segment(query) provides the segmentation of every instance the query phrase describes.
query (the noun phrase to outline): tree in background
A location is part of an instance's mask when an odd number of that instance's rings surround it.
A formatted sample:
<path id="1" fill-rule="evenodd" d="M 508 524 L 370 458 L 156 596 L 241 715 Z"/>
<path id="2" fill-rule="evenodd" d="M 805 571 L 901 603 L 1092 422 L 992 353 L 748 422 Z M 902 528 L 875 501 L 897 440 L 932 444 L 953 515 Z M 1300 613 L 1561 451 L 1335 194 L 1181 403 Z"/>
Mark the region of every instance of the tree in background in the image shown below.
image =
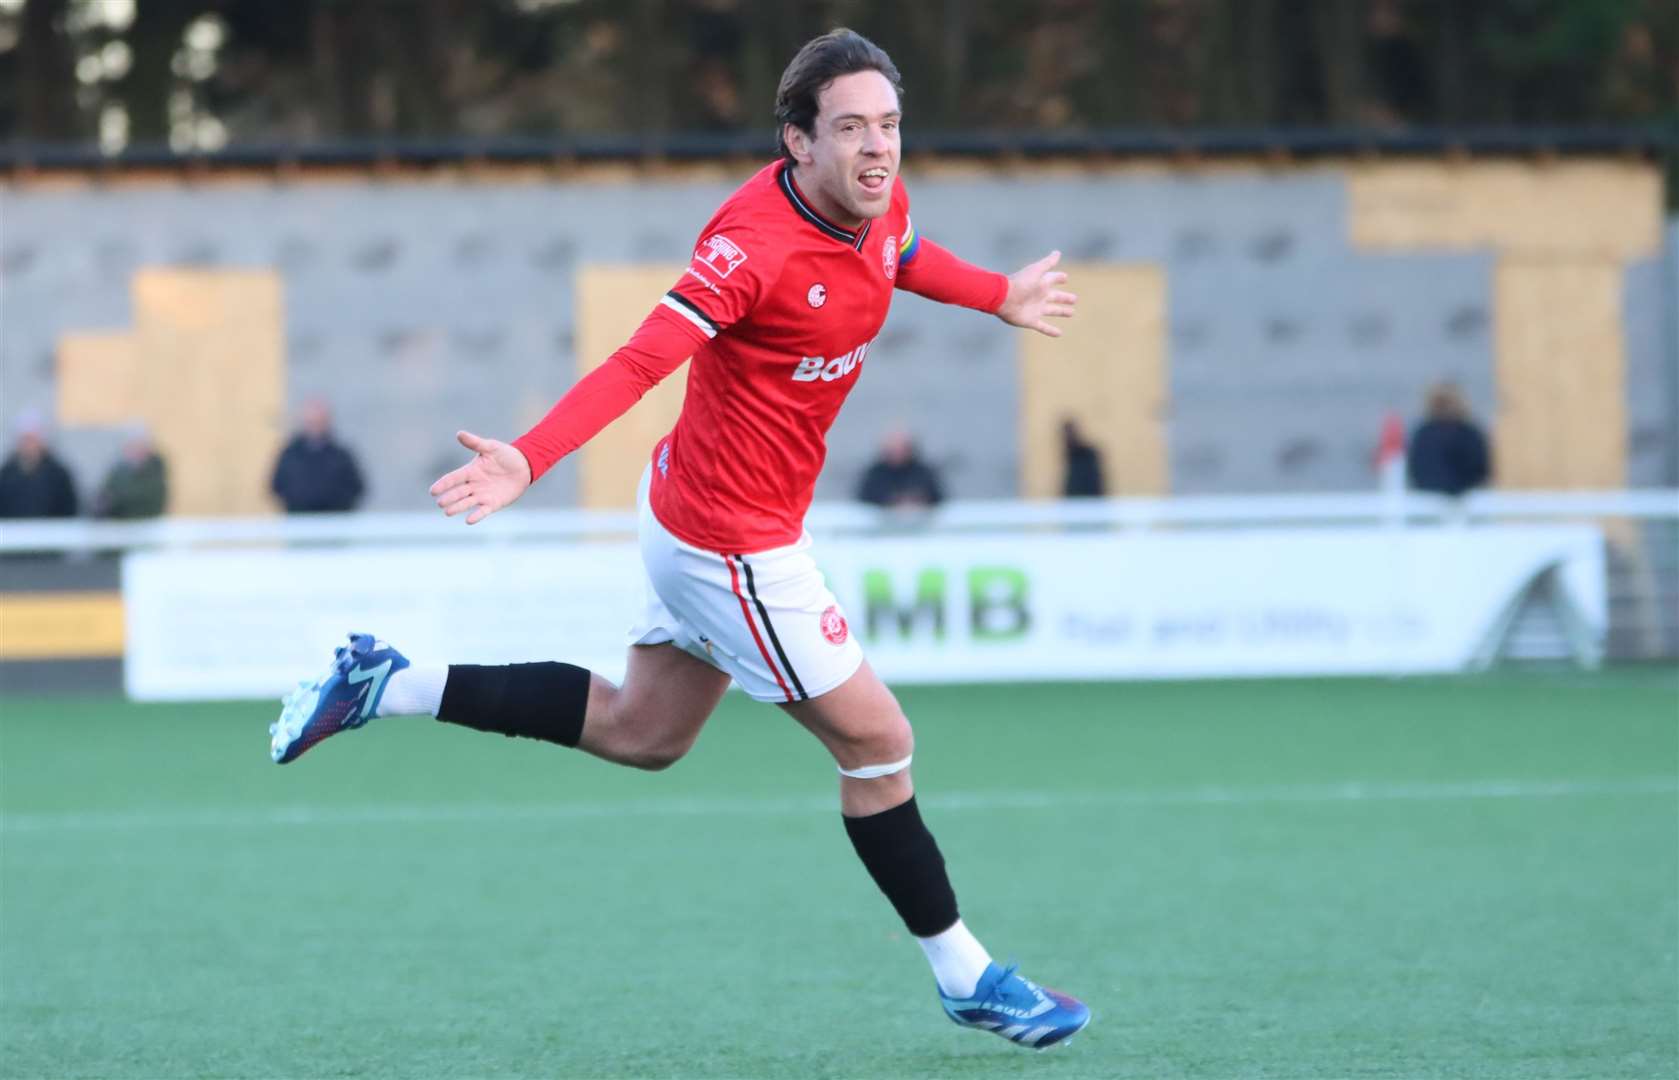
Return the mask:
<path id="1" fill-rule="evenodd" d="M 781 64 L 804 40 L 834 25 L 848 24 L 886 44 L 907 76 L 911 132 L 938 130 L 1339 126 L 1606 124 L 1679 119 L 1679 5 L 1669 0 L 1003 0 L 806 0 L 286 0 L 0 0 L 0 137 L 90 143 L 114 152 L 134 143 L 167 143 L 181 150 L 357 138 L 762 131 L 768 143 L 770 103 Z"/>

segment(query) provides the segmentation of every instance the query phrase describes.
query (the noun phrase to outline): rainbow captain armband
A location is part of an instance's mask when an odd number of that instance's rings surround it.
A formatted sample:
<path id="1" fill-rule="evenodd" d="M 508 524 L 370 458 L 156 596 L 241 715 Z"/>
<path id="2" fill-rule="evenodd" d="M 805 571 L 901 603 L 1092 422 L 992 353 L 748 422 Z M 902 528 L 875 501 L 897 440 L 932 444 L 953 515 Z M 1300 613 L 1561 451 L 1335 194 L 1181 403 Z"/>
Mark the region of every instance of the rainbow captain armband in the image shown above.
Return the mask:
<path id="1" fill-rule="evenodd" d="M 913 226 L 913 222 L 906 217 L 906 232 L 904 238 L 900 241 L 897 261 L 900 267 L 907 265 L 919 253 L 920 237 Z"/>

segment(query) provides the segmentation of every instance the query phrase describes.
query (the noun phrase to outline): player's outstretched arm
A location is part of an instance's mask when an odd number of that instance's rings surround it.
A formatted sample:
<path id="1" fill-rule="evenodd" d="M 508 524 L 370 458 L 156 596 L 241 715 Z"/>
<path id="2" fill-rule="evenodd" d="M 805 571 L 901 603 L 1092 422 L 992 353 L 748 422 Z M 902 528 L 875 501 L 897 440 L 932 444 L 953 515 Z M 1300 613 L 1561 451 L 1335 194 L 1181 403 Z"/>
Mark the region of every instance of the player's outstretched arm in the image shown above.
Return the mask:
<path id="1" fill-rule="evenodd" d="M 997 311 L 998 317 L 1011 325 L 1035 331 L 1050 337 L 1059 337 L 1063 331 L 1044 320 L 1048 318 L 1071 318 L 1078 298 L 1075 294 L 1060 288 L 1068 281 L 1068 275 L 1054 269 L 1061 257 L 1059 250 L 1052 252 L 1009 276 L 1007 295 Z"/>
<path id="2" fill-rule="evenodd" d="M 574 385 L 532 429 L 509 444 L 463 431 L 456 434 L 460 443 L 475 454 L 472 461 L 438 479 L 429 490 L 448 517 L 468 513 L 467 524 L 475 524 L 518 499 L 526 489 L 562 458 L 578 448 L 636 403 L 653 386 L 681 365 L 704 339 L 661 304 L 648 316 L 631 340 Z"/>
<path id="3" fill-rule="evenodd" d="M 531 468 L 524 455 L 511 444 L 461 431 L 457 435 L 458 442 L 476 455 L 467 464 L 446 474 L 435 482 L 429 491 L 445 514 L 452 517 L 470 511 L 465 524 L 473 525 L 517 500 L 532 483 Z"/>

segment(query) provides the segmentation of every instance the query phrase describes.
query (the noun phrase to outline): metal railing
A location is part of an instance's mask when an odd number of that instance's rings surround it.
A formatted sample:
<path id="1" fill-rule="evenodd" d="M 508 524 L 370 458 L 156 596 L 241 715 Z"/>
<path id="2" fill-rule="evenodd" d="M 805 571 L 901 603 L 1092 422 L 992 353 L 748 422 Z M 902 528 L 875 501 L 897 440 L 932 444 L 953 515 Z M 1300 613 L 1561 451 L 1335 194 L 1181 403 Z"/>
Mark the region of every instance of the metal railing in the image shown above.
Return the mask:
<path id="1" fill-rule="evenodd" d="M 1373 129 L 1341 128 L 1020 130 L 917 133 L 906 139 L 905 153 L 974 158 L 1159 157 L 1324 157 L 1464 154 L 1478 156 L 1585 155 L 1637 155 L 1658 157 L 1679 147 L 1679 133 L 1669 124 L 1586 127 L 1505 127 Z M 764 158 L 773 154 L 773 138 L 767 129 L 724 133 L 684 132 L 541 137 L 344 139 L 323 142 L 234 144 L 215 151 L 176 151 L 164 143 L 134 144 L 115 154 L 103 154 L 96 144 L 13 140 L 0 144 L 0 172 L 205 168 L 237 169 L 404 166 L 423 168 L 481 164 L 529 165 L 556 162 L 698 161 L 740 157 Z"/>
<path id="2" fill-rule="evenodd" d="M 932 535 L 959 537 L 1049 531 L 1211 530 L 1232 531 L 1289 528 L 1468 528 L 1495 523 L 1585 520 L 1600 524 L 1607 541 L 1609 621 L 1605 652 L 1610 659 L 1679 659 L 1679 488 L 1596 492 L 1479 492 L 1459 500 L 1417 493 L 1378 493 L 1141 497 L 1053 501 L 983 500 L 953 502 L 932 510 L 907 514 L 847 503 L 816 504 L 806 521 L 815 536 Z M 62 521 L 11 521 L 0 523 L 0 555 L 49 552 L 85 559 L 138 550 L 294 546 L 391 545 L 491 545 L 620 539 L 634 534 L 637 515 L 629 511 L 516 509 L 472 527 L 434 512 L 216 518 L 164 518 L 146 522 Z M 1555 651 L 1556 632 L 1531 622 L 1513 627 L 1518 652 L 1540 659 Z"/>
<path id="3" fill-rule="evenodd" d="M 951 533 L 1070 528 L 1093 529 L 1259 528 L 1286 525 L 1304 526 L 1469 524 L 1498 521 L 1602 519 L 1679 523 L 1679 488 L 1598 492 L 1478 492 L 1461 499 L 1410 492 L 1398 496 L 1375 493 L 1142 497 L 1064 500 L 962 500 L 927 511 L 905 513 L 849 503 L 815 503 L 806 519 L 815 535 L 920 532 Z M 69 552 L 262 544 L 494 543 L 633 535 L 636 515 L 628 510 L 512 510 L 472 527 L 434 512 L 333 514 L 251 517 L 168 517 L 139 522 L 75 520 L 14 520 L 0 523 L 0 553 L 49 550 Z"/>

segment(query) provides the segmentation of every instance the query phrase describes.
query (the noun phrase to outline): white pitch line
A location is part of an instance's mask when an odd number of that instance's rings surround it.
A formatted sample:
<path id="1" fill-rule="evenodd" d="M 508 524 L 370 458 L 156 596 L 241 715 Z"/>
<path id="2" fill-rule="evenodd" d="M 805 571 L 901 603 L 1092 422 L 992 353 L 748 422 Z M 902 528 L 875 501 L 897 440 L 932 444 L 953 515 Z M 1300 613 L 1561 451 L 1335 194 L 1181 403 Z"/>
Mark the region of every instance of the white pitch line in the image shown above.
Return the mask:
<path id="1" fill-rule="evenodd" d="M 756 816 L 835 812 L 835 800 L 827 797 L 741 798 L 719 797 L 514 805 L 450 803 L 161 810 L 0 814 L 0 832 L 14 834 L 63 832 L 352 825 L 554 821 L 631 816 L 680 817 L 735 815 Z M 968 811 L 1195 806 L 1234 806 L 1404 801 L 1435 802 L 1494 799 L 1528 799 L 1679 795 L 1679 777 L 1645 777 L 1602 781 L 1550 781 L 1488 780 L 1438 783 L 1395 783 L 1352 781 L 1328 784 L 1236 788 L 1211 786 L 1172 790 L 1093 792 L 1018 791 L 933 793 L 921 796 L 922 805 L 938 810 Z"/>

